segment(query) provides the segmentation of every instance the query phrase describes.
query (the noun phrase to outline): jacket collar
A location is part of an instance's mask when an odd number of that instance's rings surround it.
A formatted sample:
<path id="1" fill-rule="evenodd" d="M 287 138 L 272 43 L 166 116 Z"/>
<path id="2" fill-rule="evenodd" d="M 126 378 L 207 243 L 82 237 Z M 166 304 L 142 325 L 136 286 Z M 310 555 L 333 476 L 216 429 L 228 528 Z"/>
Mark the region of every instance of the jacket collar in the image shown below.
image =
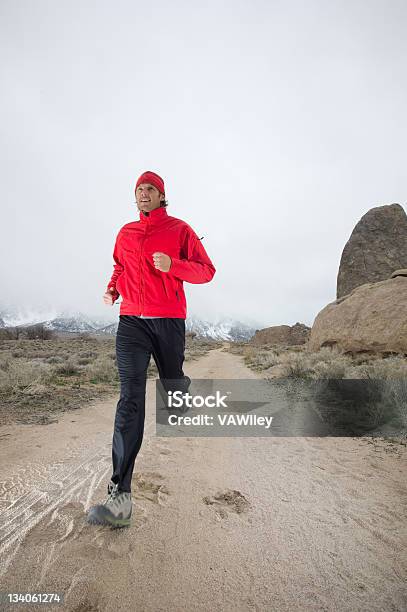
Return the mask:
<path id="1" fill-rule="evenodd" d="M 145 215 L 141 210 L 140 212 L 140 223 L 147 225 L 155 225 L 160 223 L 168 217 L 167 213 L 166 208 L 161 206 L 149 212 L 149 215 Z"/>

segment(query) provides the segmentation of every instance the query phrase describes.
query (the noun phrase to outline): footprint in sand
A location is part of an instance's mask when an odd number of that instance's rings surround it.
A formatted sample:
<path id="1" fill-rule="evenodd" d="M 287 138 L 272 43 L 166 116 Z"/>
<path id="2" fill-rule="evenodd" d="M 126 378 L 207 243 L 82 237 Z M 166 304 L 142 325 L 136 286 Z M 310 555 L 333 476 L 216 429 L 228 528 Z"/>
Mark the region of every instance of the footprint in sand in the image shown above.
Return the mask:
<path id="1" fill-rule="evenodd" d="M 171 455 L 172 451 L 169 448 L 165 447 L 159 447 L 159 453 L 160 455 L 164 455 L 166 456 Z"/>
<path id="2" fill-rule="evenodd" d="M 143 473 L 138 473 L 133 476 L 134 485 L 133 490 L 133 497 L 136 499 L 146 499 L 154 503 L 162 505 L 166 503 L 169 492 L 165 484 L 158 482 L 164 478 L 158 472 L 141 472 Z"/>
<path id="3" fill-rule="evenodd" d="M 97 612 L 102 609 L 100 584 L 95 580 L 90 580 L 89 577 L 80 571 L 72 578 L 68 591 L 68 596 L 65 596 L 64 607 L 71 612 Z"/>
<path id="4" fill-rule="evenodd" d="M 220 492 L 213 496 L 206 496 L 202 499 L 206 505 L 214 506 L 217 518 L 223 519 L 228 517 L 228 510 L 238 514 L 246 513 L 250 507 L 250 503 L 244 495 L 240 491 L 227 489 L 226 491 Z"/>

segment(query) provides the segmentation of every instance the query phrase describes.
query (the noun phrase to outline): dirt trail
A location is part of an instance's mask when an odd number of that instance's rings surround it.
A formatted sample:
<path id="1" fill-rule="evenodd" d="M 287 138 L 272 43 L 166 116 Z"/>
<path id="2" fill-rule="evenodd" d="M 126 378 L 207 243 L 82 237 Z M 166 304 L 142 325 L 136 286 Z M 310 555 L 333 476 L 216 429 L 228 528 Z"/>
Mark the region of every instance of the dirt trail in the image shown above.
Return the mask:
<path id="1" fill-rule="evenodd" d="M 86 524 L 85 510 L 104 497 L 111 470 L 111 434 L 117 396 L 62 416 L 58 423 L 46 425 L 14 425 L 0 428 L 0 591 L 65 593 L 64 610 L 207 611 L 302 611 L 306 610 L 343 611 L 405 610 L 407 601 L 406 580 L 406 447 L 351 438 L 157 438 L 154 433 L 154 380 L 148 381 L 146 431 L 133 478 L 133 523 L 131 529 L 117 530 Z M 217 349 L 195 362 L 186 362 L 184 371 L 192 378 L 257 378 L 243 363 L 242 358 Z M 46 606 L 48 610 L 62 607 Z"/>

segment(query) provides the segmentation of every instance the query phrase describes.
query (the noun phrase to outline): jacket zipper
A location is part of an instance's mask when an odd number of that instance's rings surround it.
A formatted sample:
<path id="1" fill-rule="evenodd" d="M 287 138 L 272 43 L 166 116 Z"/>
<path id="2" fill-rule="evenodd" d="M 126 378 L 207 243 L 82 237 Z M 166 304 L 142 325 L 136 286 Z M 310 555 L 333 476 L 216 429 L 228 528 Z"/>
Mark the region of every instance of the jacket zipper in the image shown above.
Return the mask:
<path id="1" fill-rule="evenodd" d="M 143 252 L 143 248 L 148 228 L 147 226 L 145 232 L 140 248 L 139 267 L 140 290 L 139 295 L 139 304 L 140 316 L 143 316 L 144 300 L 144 278 L 142 274 L 141 273 L 141 269 Z"/>

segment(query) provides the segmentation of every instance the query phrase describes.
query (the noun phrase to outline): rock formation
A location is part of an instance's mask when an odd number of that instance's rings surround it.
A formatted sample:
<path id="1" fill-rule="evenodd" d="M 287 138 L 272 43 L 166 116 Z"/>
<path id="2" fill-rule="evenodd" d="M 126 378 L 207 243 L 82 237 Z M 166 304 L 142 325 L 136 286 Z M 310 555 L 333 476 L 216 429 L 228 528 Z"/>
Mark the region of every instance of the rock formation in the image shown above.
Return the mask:
<path id="1" fill-rule="evenodd" d="M 373 208 L 366 213 L 356 225 L 342 253 L 337 279 L 337 298 L 347 295 L 355 288 L 366 283 L 372 283 L 387 279 L 395 269 L 407 268 L 407 216 L 402 206 L 398 204 L 391 204 Z"/>
<path id="2" fill-rule="evenodd" d="M 253 337 L 251 338 L 250 343 L 258 346 L 267 344 L 290 345 L 296 345 L 305 344 L 309 338 L 310 328 L 301 323 L 298 322 L 292 326 L 286 325 L 274 326 L 256 331 Z"/>
<path id="3" fill-rule="evenodd" d="M 307 346 L 307 350 L 315 351 L 324 346 L 336 346 L 344 352 L 354 353 L 367 351 L 384 354 L 395 353 L 407 355 L 407 269 L 400 269 L 389 275 L 391 278 L 373 283 L 367 283 L 357 287 L 348 294 L 325 306 L 317 316 L 312 327 L 310 336 Z"/>

